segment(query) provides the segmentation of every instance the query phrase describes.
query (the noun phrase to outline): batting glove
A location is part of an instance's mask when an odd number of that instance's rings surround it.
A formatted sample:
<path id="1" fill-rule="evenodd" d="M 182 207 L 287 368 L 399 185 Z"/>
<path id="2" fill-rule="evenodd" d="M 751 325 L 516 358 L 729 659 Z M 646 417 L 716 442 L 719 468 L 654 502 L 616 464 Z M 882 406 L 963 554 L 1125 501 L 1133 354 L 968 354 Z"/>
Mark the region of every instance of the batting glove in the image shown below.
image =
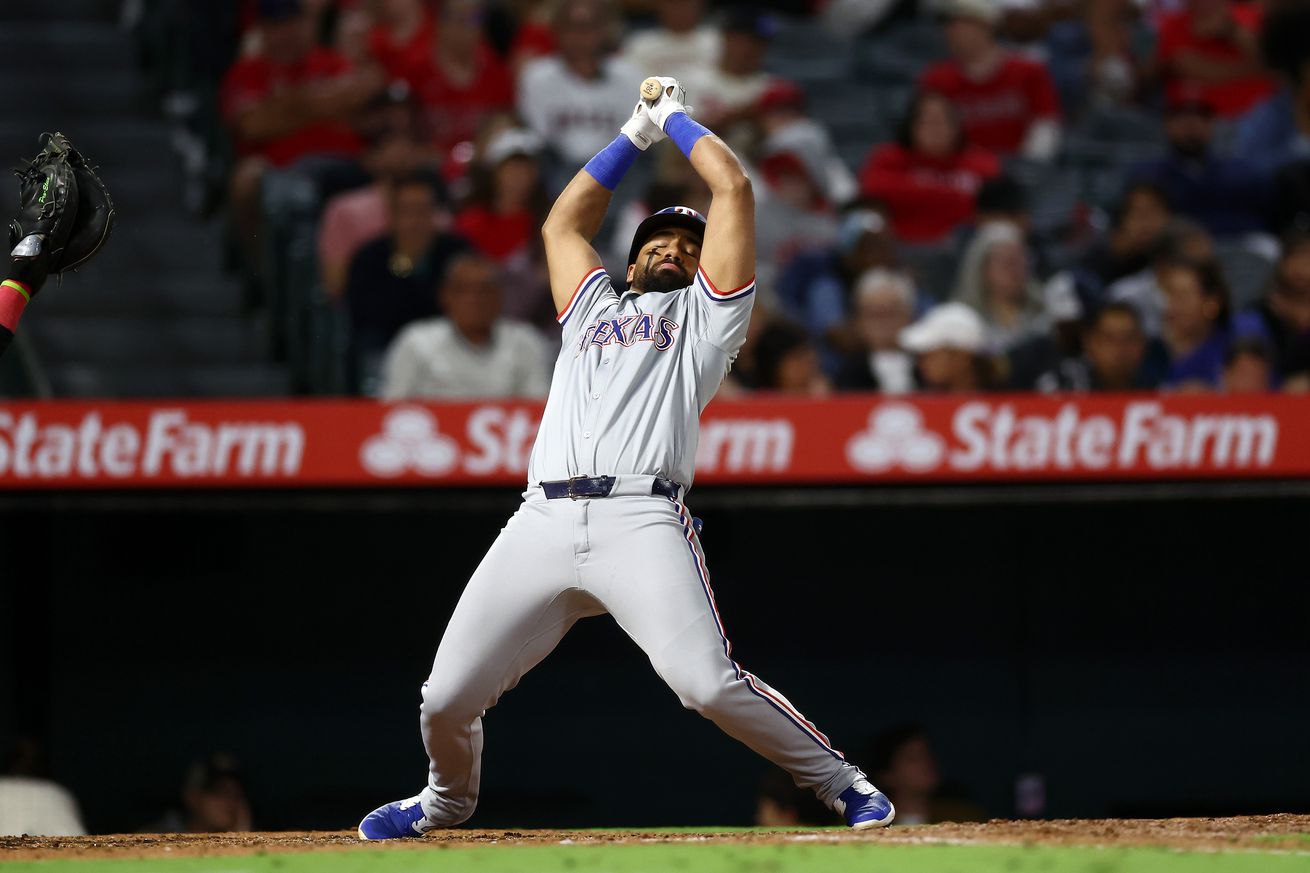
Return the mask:
<path id="1" fill-rule="evenodd" d="M 651 119 L 648 104 L 643 101 L 639 101 L 632 116 L 621 128 L 621 132 L 635 145 L 644 152 L 651 145 L 665 139 L 666 135 L 660 126 Z"/>
<path id="2" fill-rule="evenodd" d="M 659 96 L 656 100 L 648 104 L 650 119 L 663 130 L 668 120 L 673 114 L 683 113 L 691 117 L 693 109 L 685 104 L 687 95 L 685 87 L 680 84 L 677 79 L 670 77 L 656 77 L 663 87 Z"/>

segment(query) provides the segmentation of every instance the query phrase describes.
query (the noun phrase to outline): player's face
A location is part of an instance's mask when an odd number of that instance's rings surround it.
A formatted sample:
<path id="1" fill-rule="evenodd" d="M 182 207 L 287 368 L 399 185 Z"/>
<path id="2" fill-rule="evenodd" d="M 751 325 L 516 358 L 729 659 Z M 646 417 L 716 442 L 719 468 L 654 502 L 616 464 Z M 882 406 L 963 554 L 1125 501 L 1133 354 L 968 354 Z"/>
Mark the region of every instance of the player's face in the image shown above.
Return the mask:
<path id="1" fill-rule="evenodd" d="M 639 250 L 636 263 L 629 267 L 628 279 L 633 289 L 642 292 L 664 293 L 689 286 L 698 267 L 701 248 L 701 237 L 682 229 L 672 229 L 659 232 L 649 238 Z"/>

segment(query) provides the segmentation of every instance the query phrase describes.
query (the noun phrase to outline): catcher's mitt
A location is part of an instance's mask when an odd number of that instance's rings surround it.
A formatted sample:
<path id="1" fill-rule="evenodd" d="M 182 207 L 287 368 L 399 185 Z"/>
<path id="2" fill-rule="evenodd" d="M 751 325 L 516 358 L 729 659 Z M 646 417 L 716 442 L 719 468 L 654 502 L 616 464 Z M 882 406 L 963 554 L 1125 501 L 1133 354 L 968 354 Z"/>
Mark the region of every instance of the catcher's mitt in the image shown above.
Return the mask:
<path id="1" fill-rule="evenodd" d="M 19 214 L 10 224 L 11 263 L 19 278 L 36 290 L 48 275 L 74 269 L 89 261 L 106 243 L 113 226 L 114 210 L 109 191 L 85 159 L 61 133 L 43 135 L 43 149 L 28 165 L 16 171 L 19 178 L 20 198 Z"/>

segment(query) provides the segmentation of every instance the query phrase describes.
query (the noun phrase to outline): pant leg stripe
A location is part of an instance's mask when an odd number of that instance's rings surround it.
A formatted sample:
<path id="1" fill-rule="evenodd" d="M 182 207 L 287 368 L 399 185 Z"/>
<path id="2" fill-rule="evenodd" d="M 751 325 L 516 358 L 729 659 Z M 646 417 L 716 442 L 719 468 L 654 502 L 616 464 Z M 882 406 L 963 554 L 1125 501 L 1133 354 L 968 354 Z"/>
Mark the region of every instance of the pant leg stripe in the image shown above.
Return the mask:
<path id="1" fill-rule="evenodd" d="M 724 643 L 724 650 L 739 679 L 745 680 L 749 689 L 757 696 L 763 699 L 797 726 L 819 746 L 839 760 L 845 761 L 844 755 L 833 747 L 827 737 L 823 734 L 807 719 L 782 699 L 757 685 L 755 677 L 742 669 L 731 656 L 731 645 L 718 610 L 701 552 L 697 545 L 695 534 L 681 503 L 676 503 L 687 542 L 692 553 L 696 570 L 709 604 L 719 633 Z"/>

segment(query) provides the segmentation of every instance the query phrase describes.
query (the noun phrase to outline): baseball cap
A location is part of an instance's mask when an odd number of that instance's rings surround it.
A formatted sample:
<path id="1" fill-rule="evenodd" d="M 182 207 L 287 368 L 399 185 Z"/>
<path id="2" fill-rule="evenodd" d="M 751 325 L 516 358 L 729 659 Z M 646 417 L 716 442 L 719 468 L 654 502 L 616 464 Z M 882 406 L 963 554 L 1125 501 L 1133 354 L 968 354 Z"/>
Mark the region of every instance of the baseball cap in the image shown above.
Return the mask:
<path id="1" fill-rule="evenodd" d="M 984 324 L 978 313 L 966 304 L 958 302 L 950 302 L 936 306 L 915 322 L 901 331 L 899 337 L 902 348 L 913 353 L 922 353 L 944 348 L 952 348 L 974 353 L 982 351 L 984 346 Z"/>
<path id="2" fill-rule="evenodd" d="M 999 21 L 1002 12 L 1000 4 L 995 0 L 936 0 L 932 8 L 936 15 L 945 18 L 966 18 L 976 20 L 988 24 L 994 24 Z"/>
<path id="3" fill-rule="evenodd" d="M 539 136 L 532 131 L 521 128 L 507 128 L 494 136 L 486 146 L 483 163 L 493 166 L 510 157 L 519 156 L 536 157 L 542 149 L 542 142 Z"/>
<path id="4" fill-rule="evenodd" d="M 633 237 L 627 262 L 628 266 L 636 263 L 639 250 L 642 244 L 657 232 L 669 228 L 677 227 L 689 230 L 703 238 L 706 222 L 705 218 L 697 211 L 685 206 L 673 206 L 661 210 L 649 216 L 640 223 Z"/>

